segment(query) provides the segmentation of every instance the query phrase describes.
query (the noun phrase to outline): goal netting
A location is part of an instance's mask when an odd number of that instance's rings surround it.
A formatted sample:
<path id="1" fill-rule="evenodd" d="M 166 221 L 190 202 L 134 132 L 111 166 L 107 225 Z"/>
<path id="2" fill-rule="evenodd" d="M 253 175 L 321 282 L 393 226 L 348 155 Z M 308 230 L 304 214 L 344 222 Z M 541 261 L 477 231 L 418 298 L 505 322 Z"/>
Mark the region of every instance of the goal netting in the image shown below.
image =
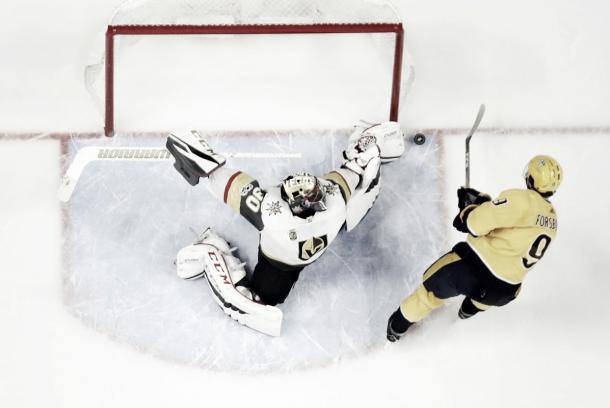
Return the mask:
<path id="1" fill-rule="evenodd" d="M 104 115 L 106 135 L 118 131 L 161 131 L 184 126 L 239 130 L 346 127 L 357 119 L 380 120 L 397 119 L 401 97 L 405 96 L 413 78 L 411 62 L 404 58 L 403 24 L 394 7 L 385 0 L 131 0 L 118 7 L 85 70 L 86 86 Z"/>

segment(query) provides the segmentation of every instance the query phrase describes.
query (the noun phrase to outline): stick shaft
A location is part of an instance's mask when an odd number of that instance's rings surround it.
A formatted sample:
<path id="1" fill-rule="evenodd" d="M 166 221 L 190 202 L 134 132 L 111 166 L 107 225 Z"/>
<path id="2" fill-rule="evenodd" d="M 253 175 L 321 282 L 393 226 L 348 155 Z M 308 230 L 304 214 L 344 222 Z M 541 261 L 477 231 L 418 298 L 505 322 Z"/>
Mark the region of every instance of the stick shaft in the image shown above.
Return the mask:
<path id="1" fill-rule="evenodd" d="M 472 137 L 478 128 L 481 122 L 485 112 L 485 105 L 481 104 L 476 118 L 474 123 L 466 139 L 465 144 L 465 187 L 470 188 L 470 141 Z"/>

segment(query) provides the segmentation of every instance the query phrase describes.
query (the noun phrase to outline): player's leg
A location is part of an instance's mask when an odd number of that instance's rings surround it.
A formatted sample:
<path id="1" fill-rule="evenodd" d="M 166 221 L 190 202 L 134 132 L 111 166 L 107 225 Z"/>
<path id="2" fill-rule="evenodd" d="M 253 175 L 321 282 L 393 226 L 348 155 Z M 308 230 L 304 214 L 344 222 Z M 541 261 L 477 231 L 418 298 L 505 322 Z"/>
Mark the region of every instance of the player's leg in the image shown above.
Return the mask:
<path id="1" fill-rule="evenodd" d="M 468 266 L 468 273 L 464 276 L 472 278 L 458 280 L 458 290 L 467 297 L 460 307 L 459 317 L 463 319 L 469 318 L 478 313 L 486 310 L 493 306 L 502 306 L 514 300 L 520 291 L 521 284 L 512 284 L 501 280 L 494 275 L 466 242 L 459 242 L 453 249 Z"/>
<path id="2" fill-rule="evenodd" d="M 269 259 L 259 250 L 258 262 L 253 272 L 252 278 L 250 280 L 250 287 L 261 299 L 265 304 L 273 306 L 284 302 L 294 285 L 298 279 L 303 267 L 292 267 L 285 265 L 280 265 Z"/>
<path id="3" fill-rule="evenodd" d="M 391 316 L 388 322 L 387 333 L 388 340 L 395 341 L 401 337 L 412 324 L 423 319 L 433 310 L 443 305 L 445 299 L 463 294 L 463 288 L 472 286 L 475 282 L 468 272 L 468 266 L 455 252 L 449 252 L 441 257 L 430 266 L 424 274 L 422 284 L 408 297 L 402 302 L 399 308 Z"/>

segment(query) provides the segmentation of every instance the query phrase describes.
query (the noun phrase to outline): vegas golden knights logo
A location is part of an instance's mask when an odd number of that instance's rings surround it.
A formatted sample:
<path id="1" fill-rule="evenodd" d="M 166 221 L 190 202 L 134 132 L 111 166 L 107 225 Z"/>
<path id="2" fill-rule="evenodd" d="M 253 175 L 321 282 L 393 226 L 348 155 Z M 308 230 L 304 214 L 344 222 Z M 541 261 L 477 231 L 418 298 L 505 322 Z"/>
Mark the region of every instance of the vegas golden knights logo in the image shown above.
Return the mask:
<path id="1" fill-rule="evenodd" d="M 306 261 L 313 257 L 316 254 L 320 252 L 326 248 L 328 244 L 327 236 L 325 235 L 319 237 L 314 237 L 306 241 L 299 242 L 299 259 Z"/>

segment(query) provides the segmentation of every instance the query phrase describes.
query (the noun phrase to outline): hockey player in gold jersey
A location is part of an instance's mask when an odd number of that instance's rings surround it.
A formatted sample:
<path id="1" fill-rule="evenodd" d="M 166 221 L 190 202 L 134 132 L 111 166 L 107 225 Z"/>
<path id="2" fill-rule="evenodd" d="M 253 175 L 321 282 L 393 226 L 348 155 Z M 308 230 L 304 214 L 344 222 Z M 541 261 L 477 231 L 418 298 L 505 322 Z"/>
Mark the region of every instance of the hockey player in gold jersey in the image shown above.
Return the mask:
<path id="1" fill-rule="evenodd" d="M 472 189 L 462 187 L 458 191 L 459 206 L 460 210 L 452 225 L 460 231 L 468 234 L 466 242 L 460 242 L 449 252 L 441 257 L 424 272 L 422 284 L 411 294 L 388 319 L 387 338 L 392 342 L 398 340 L 412 324 L 423 319 L 434 309 L 442 305 L 446 299 L 460 295 L 466 296 L 459 311 L 459 317 L 465 319 L 492 306 L 503 306 L 516 298 L 526 275 L 544 255 L 557 233 L 557 215 L 548 198 L 555 193 L 562 179 L 562 170 L 557 161 L 549 156 L 536 156 L 529 161 L 524 172 L 527 189 L 513 189 L 502 192 L 493 202 L 489 196 Z"/>

